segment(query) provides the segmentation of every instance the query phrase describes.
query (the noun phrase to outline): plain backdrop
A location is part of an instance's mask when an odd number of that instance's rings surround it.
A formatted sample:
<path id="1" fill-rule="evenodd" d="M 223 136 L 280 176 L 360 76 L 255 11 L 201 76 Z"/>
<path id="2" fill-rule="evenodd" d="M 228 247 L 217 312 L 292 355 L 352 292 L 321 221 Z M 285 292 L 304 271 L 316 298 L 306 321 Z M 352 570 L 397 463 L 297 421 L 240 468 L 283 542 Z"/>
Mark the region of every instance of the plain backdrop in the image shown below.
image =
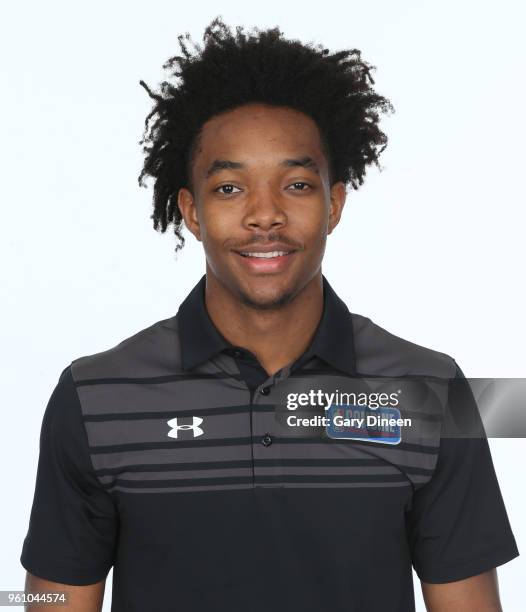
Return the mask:
<path id="1" fill-rule="evenodd" d="M 323 272 L 352 311 L 365 315 L 394 334 L 454 356 L 468 377 L 525 377 L 524 209 L 525 75 L 524 4 L 519 1 L 383 1 L 265 2 L 48 2 L 16 2 L 4 6 L 0 36 L 2 144 L 1 150 L 2 188 L 1 258 L 2 264 L 2 394 L 0 462 L 2 473 L 0 590 L 22 589 L 25 572 L 19 562 L 33 495 L 41 417 L 61 371 L 75 358 L 104 350 L 156 321 L 171 316 L 205 270 L 201 246 L 189 234 L 185 250 L 175 258 L 173 231 L 163 235 L 152 230 L 150 189 L 139 189 L 137 179 L 143 158 L 139 141 L 152 102 L 138 82 L 142 78 L 154 89 L 166 76 L 162 62 L 179 51 L 176 35 L 187 31 L 200 43 L 204 27 L 219 13 L 230 25 L 280 27 L 286 36 L 324 45 L 332 49 L 359 48 L 364 59 L 375 66 L 375 88 L 393 102 L 396 112 L 382 121 L 390 142 L 382 157 L 382 172 L 372 166 L 360 191 L 350 190 L 341 224 L 329 238 Z M 522 439 L 490 440 L 499 481 L 522 556 L 499 569 L 501 596 L 506 612 L 523 610 L 526 538 Z M 110 609 L 111 578 L 109 574 L 104 611 Z M 416 581 L 417 609 L 424 610 Z"/>

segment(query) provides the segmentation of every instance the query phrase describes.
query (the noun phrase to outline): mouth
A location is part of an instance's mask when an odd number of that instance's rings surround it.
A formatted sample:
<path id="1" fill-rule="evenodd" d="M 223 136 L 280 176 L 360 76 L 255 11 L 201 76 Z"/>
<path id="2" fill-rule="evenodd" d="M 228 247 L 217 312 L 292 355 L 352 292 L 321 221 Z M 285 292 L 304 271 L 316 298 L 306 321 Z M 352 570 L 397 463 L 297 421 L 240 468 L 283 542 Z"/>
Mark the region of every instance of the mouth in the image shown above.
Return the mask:
<path id="1" fill-rule="evenodd" d="M 261 251 L 235 251 L 245 270 L 254 273 L 276 273 L 285 270 L 293 259 L 297 250 L 289 250 Z"/>
<path id="2" fill-rule="evenodd" d="M 282 251 L 260 252 L 238 252 L 238 254 L 244 257 L 254 257 L 262 259 L 269 259 L 287 256 L 293 253 L 295 251 Z"/>

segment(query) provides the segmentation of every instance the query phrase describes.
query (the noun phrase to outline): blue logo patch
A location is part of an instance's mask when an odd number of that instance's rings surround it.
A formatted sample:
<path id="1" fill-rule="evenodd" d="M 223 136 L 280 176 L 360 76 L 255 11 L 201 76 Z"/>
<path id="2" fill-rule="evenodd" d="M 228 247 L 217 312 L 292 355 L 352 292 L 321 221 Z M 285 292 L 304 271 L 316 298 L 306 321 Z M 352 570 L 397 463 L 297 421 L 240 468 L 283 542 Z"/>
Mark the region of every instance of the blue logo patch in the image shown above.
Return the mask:
<path id="1" fill-rule="evenodd" d="M 400 423 L 401 413 L 397 408 L 389 407 L 380 407 L 376 409 L 372 409 L 367 406 L 351 405 L 333 405 L 328 408 L 326 415 L 328 422 L 326 429 L 327 435 L 331 438 L 365 441 L 393 445 L 399 444 L 401 440 L 401 427 Z"/>

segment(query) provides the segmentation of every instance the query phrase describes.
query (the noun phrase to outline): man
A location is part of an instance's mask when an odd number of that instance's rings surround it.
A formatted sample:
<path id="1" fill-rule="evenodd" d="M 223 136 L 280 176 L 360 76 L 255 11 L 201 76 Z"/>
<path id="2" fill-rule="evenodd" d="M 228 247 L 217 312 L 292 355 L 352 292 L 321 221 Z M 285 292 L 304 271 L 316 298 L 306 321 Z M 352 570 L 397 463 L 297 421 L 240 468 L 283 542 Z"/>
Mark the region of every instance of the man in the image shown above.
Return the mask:
<path id="1" fill-rule="evenodd" d="M 449 413 L 455 419 L 459 396 L 448 381 L 448 408 L 425 414 L 424 400 L 413 411 L 425 431 L 376 428 L 374 440 L 361 425 L 345 429 L 349 439 L 326 435 L 330 428 L 304 427 L 299 433 L 284 423 L 287 399 L 343 390 L 367 377 L 382 382 L 393 377 L 462 380 L 462 373 L 452 357 L 395 337 L 365 317 L 349 312 L 320 271 L 327 237 L 340 222 L 348 184 L 358 188 L 368 164 L 375 163 L 387 140 L 378 127 L 379 111 L 391 110 L 390 103 L 371 89 L 369 68 L 355 49 L 334 54 L 283 38 L 278 29 L 248 34 L 239 29 L 234 33 L 218 18 L 205 30 L 204 47 L 191 53 L 180 36 L 182 55 L 168 61 L 180 82 L 163 84 L 162 94 L 154 94 L 143 84 L 157 104 L 146 120 L 144 175 L 155 177 L 153 225 L 164 232 L 171 222 L 182 248 L 182 222 L 204 247 L 206 272 L 172 318 L 157 322 L 106 351 L 74 360 L 63 371 L 44 415 L 35 497 L 21 561 L 27 572 L 27 590 L 68 591 L 70 610 L 88 612 L 100 610 L 107 573 L 113 565 L 113 611 L 237 611 L 330 612 L 414 610 L 411 564 L 418 572 L 429 611 L 500 611 L 495 567 L 518 555 L 485 439 L 440 437 Z M 329 401 L 328 411 L 343 407 Z"/>

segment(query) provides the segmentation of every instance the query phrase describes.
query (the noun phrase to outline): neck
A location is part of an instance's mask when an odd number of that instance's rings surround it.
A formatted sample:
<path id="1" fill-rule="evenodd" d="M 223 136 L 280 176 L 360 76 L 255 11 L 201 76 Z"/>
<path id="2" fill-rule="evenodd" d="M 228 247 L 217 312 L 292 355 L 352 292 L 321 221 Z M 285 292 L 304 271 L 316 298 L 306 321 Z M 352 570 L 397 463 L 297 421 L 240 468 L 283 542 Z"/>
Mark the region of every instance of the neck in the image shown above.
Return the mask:
<path id="1" fill-rule="evenodd" d="M 242 347 L 252 352 L 270 376 L 299 357 L 309 346 L 322 315 L 323 307 L 323 283 L 321 271 L 302 289 L 292 301 L 285 305 L 272 309 L 258 309 L 245 304 L 218 280 L 207 268 L 205 299 L 206 307 L 211 320 L 223 336 L 234 345 Z"/>

